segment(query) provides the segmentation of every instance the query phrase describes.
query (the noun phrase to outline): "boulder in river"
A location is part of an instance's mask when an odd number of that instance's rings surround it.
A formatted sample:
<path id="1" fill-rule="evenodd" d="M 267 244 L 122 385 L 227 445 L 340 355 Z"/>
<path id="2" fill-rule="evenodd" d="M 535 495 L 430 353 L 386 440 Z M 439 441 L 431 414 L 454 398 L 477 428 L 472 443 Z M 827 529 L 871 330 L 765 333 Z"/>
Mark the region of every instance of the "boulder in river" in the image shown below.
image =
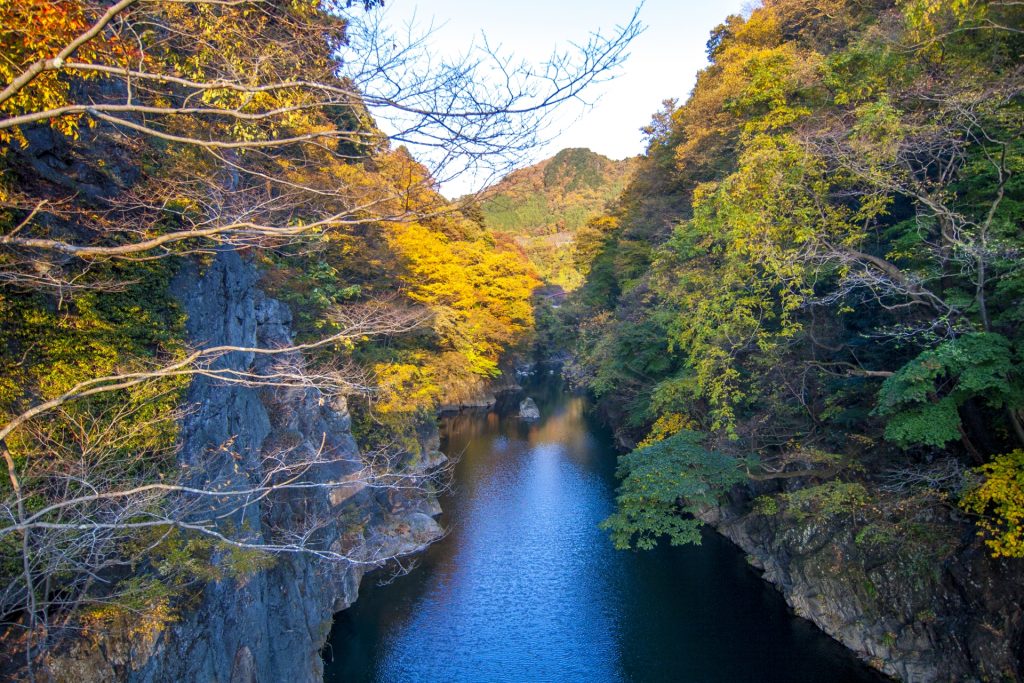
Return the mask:
<path id="1" fill-rule="evenodd" d="M 528 421 L 535 421 L 540 419 L 540 412 L 538 407 L 534 400 L 530 397 L 526 397 L 519 405 L 519 418 Z"/>

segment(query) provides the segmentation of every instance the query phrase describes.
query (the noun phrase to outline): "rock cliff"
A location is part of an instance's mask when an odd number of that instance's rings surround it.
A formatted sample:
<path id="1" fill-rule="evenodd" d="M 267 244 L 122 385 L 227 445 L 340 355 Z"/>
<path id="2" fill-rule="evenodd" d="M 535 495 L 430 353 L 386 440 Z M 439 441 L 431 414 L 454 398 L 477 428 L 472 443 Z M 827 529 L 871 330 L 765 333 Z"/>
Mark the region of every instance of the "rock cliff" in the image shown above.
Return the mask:
<path id="1" fill-rule="evenodd" d="M 260 482 L 268 456 L 301 459 L 319 450 L 329 456 L 303 476 L 311 487 L 280 492 L 229 520 L 252 540 L 272 542 L 275 533 L 306 530 L 311 519 L 318 520 L 314 548 L 341 551 L 359 562 L 325 562 L 306 554 L 280 553 L 270 567 L 243 578 L 209 582 L 193 602 L 181 609 L 179 621 L 149 637 L 111 638 L 94 648 L 81 641 L 54 656 L 50 664 L 55 681 L 91 681 L 255 683 L 322 681 L 320 652 L 330 629 L 333 614 L 354 602 L 362 575 L 375 566 L 374 558 L 402 555 L 423 548 L 442 533 L 434 518 L 441 511 L 431 490 L 382 491 L 353 476 L 364 466 L 344 397 L 329 397 L 314 389 L 232 385 L 199 376 L 190 387 L 187 402 L 195 408 L 182 427 L 181 462 L 194 486 L 244 488 Z M 222 250 L 205 270 L 190 265 L 178 277 L 175 287 L 188 312 L 188 333 L 193 344 L 267 348 L 287 346 L 291 341 L 291 311 L 258 288 L 258 272 L 234 250 Z M 235 352 L 220 362 L 237 371 L 266 372 L 273 356 Z M 435 426 L 427 425 L 420 431 L 421 445 L 428 457 L 416 459 L 418 474 L 441 463 Z"/>
<path id="2" fill-rule="evenodd" d="M 820 482 L 813 477 L 795 477 L 736 486 L 722 505 L 704 509 L 699 518 L 748 553 L 746 560 L 779 590 L 796 614 L 811 621 L 876 668 L 897 679 L 914 683 L 1006 681 L 1024 681 L 1024 565 L 1017 561 L 992 559 L 969 523 L 952 508 L 941 504 L 887 538 L 869 538 L 866 521 L 842 514 L 821 518 L 759 513 L 752 503 L 757 496 L 796 492 Z M 617 446 L 625 452 L 637 446 L 623 425 L 621 406 L 608 402 L 600 407 L 603 418 L 614 427 Z"/>
<path id="3" fill-rule="evenodd" d="M 707 511 L 703 518 L 748 553 L 748 561 L 763 571 L 763 577 L 778 588 L 797 614 L 808 619 L 880 670 L 903 681 L 919 683 L 938 681 L 1024 681 L 1024 577 L 1024 568 L 1018 563 L 992 560 L 964 522 L 953 515 L 932 520 L 931 532 L 937 538 L 953 538 L 958 547 L 952 552 L 933 555 L 927 548 L 932 541 L 907 535 L 876 543 L 865 543 L 862 524 L 850 518 L 798 519 L 752 513 L 745 490 L 724 506 Z"/>

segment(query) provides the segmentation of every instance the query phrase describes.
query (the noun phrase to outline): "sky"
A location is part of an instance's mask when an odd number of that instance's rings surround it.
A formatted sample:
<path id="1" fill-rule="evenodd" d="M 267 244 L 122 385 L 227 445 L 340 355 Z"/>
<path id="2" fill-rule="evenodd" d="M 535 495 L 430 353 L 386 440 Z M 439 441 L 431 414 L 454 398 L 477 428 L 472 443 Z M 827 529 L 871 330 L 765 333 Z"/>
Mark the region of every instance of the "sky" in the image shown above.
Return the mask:
<path id="1" fill-rule="evenodd" d="M 538 161 L 568 147 L 585 147 L 616 160 L 644 152 L 643 136 L 639 129 L 648 123 L 664 99 L 675 98 L 684 102 L 693 86 L 697 72 L 706 65 L 705 47 L 710 31 L 731 13 L 740 13 L 751 0 L 646 0 L 640 10 L 640 20 L 647 29 L 633 41 L 629 56 L 616 79 L 596 86 L 587 95 L 592 107 L 574 106 L 560 111 L 550 130 L 553 140 L 534 154 L 532 161 Z M 607 34 L 628 21 L 636 5 L 617 0 L 385 0 L 385 23 L 401 28 L 411 23 L 425 28 L 433 22 L 432 49 L 443 55 L 457 55 L 471 40 L 485 34 L 491 45 L 500 44 L 503 50 L 530 61 L 542 61 L 558 47 L 568 47 L 570 42 L 585 42 L 591 32 L 599 30 Z M 442 192 L 452 198 L 474 189 L 471 178 L 463 177 L 443 185 Z"/>

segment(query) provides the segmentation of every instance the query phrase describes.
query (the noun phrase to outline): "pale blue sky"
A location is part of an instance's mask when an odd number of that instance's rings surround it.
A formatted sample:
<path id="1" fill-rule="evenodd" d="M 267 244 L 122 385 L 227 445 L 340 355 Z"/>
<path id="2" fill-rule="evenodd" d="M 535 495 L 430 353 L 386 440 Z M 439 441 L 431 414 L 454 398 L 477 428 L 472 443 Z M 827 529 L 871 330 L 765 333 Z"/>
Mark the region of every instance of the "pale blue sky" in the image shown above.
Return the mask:
<path id="1" fill-rule="evenodd" d="M 589 99 L 600 97 L 589 111 L 568 107 L 560 115 L 552 132 L 562 131 L 549 146 L 537 152 L 536 161 L 567 147 L 586 147 L 612 158 L 622 158 L 643 152 L 643 137 L 639 131 L 667 98 L 685 99 L 692 88 L 698 71 L 706 65 L 705 46 L 710 30 L 730 15 L 750 5 L 750 0 L 721 0 L 713 3 L 682 0 L 647 0 L 641 9 L 640 20 L 648 29 L 634 41 L 620 76 L 609 83 L 596 86 Z M 636 4 L 619 0 L 385 0 L 386 23 L 400 27 L 415 19 L 415 24 L 440 26 L 431 40 L 441 54 L 456 55 L 473 39 L 485 34 L 492 45 L 500 44 L 505 51 L 532 61 L 543 61 L 557 46 L 568 47 L 569 42 L 585 42 L 590 32 L 600 29 L 607 34 L 628 21 Z M 452 196 L 468 191 L 471 179 L 465 178 L 445 186 L 445 194 Z"/>

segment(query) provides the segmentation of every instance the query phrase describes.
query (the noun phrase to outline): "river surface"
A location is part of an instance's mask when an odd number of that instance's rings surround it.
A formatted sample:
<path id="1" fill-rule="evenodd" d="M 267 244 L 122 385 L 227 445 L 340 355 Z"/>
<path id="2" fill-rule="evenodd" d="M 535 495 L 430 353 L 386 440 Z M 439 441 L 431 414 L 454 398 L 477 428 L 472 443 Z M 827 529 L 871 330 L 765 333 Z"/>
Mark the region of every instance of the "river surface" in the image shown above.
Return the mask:
<path id="1" fill-rule="evenodd" d="M 780 595 L 748 567 L 741 552 L 716 534 L 707 533 L 701 546 L 638 552 L 617 552 L 597 524 L 613 511 L 615 454 L 610 434 L 589 416 L 584 398 L 565 393 L 555 381 L 527 388 L 541 408 L 542 421 L 531 425 L 495 412 L 464 412 L 441 420 L 444 452 L 460 456 L 452 493 L 441 500 L 450 534 L 425 552 L 415 570 L 382 587 L 368 576 L 356 605 L 338 615 L 325 652 L 326 682 L 418 683 L 637 682 L 877 683 L 881 678 L 808 622 L 791 615 Z"/>

